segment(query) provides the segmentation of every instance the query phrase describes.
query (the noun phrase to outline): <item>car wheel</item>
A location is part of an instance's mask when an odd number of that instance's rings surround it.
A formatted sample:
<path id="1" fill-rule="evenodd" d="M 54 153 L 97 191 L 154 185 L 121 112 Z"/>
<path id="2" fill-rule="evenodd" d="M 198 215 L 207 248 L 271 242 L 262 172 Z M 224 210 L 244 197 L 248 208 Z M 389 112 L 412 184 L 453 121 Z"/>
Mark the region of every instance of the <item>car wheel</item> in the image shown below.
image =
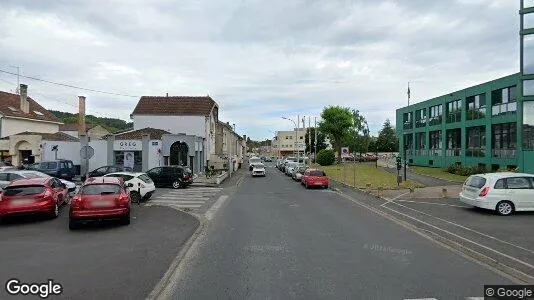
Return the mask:
<path id="1" fill-rule="evenodd" d="M 502 201 L 496 204 L 496 211 L 498 214 L 503 216 L 510 215 L 514 212 L 514 204 L 509 201 Z"/>
<path id="2" fill-rule="evenodd" d="M 131 192 L 130 196 L 132 204 L 133 203 L 140 203 L 141 201 L 141 197 L 139 193 L 137 192 Z"/>
<path id="3" fill-rule="evenodd" d="M 71 218 L 69 218 L 69 228 L 70 230 L 74 230 L 78 228 L 78 224 L 77 221 Z"/>
<path id="4" fill-rule="evenodd" d="M 182 188 L 182 184 L 181 181 L 177 180 L 173 182 L 172 185 L 173 188 L 176 189 Z"/>
<path id="5" fill-rule="evenodd" d="M 128 214 L 126 216 L 122 217 L 121 222 L 122 225 L 129 225 L 130 223 L 130 212 L 128 212 Z"/>

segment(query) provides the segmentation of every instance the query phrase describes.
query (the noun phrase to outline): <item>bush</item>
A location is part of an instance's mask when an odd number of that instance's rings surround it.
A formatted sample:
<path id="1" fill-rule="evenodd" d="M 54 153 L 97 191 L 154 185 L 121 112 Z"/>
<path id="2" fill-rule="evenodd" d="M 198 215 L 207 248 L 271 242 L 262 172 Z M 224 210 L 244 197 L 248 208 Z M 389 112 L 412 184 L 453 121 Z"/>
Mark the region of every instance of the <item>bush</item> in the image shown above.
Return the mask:
<path id="1" fill-rule="evenodd" d="M 333 164 L 335 160 L 335 155 L 333 150 L 322 149 L 324 150 L 320 150 L 317 155 L 317 163 L 322 166 L 328 166 Z"/>
<path id="2" fill-rule="evenodd" d="M 477 174 L 485 173 L 486 171 L 485 167 L 480 166 L 476 166 L 466 167 L 455 165 L 451 165 L 445 170 L 449 173 L 464 176 L 469 176 Z"/>

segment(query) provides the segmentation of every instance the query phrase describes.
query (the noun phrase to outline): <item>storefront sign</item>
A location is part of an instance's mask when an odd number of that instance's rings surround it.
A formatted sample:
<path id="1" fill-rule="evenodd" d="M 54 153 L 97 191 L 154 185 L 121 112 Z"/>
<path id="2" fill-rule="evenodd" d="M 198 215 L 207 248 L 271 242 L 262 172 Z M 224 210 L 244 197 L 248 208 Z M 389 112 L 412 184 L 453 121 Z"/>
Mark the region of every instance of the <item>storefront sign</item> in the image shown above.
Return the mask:
<path id="1" fill-rule="evenodd" d="M 142 141 L 140 140 L 115 140 L 114 143 L 114 150 L 117 151 L 124 150 L 137 151 L 141 151 L 142 149 Z"/>

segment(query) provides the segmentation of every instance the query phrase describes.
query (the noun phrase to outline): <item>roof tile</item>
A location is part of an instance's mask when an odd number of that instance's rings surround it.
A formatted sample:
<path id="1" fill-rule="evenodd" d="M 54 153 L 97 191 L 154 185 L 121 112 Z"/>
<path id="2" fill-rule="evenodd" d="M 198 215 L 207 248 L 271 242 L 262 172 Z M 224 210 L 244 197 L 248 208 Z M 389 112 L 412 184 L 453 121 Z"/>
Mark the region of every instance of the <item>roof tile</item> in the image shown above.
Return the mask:
<path id="1" fill-rule="evenodd" d="M 20 97 L 18 94 L 14 94 L 0 91 L 0 113 L 6 116 L 26 118 L 34 120 L 39 120 L 53 122 L 61 122 L 58 118 L 40 105 L 30 97 L 27 98 L 29 102 L 29 113 L 25 113 L 21 111 L 20 106 Z"/>
<path id="2" fill-rule="evenodd" d="M 118 140 L 138 140 L 142 139 L 142 136 L 148 134 L 151 140 L 159 140 L 161 139 L 163 134 L 170 134 L 170 132 L 164 130 L 152 128 L 147 127 L 149 128 L 145 128 L 137 130 L 127 132 L 115 135 L 115 139 Z"/>
<path id="3" fill-rule="evenodd" d="M 218 104 L 210 97 L 206 96 L 195 97 L 189 96 L 142 96 L 136 106 L 132 114 L 147 115 L 189 115 L 206 116 L 210 115 L 212 108 Z"/>

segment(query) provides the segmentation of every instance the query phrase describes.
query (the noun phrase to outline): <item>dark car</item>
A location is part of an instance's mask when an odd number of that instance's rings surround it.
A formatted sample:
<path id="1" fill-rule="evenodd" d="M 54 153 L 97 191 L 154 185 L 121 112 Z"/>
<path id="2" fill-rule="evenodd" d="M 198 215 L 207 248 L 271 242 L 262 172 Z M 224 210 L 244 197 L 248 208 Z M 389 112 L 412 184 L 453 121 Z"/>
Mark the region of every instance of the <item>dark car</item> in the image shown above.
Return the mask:
<path id="1" fill-rule="evenodd" d="M 175 189 L 181 188 L 185 188 L 193 182 L 192 172 L 189 168 L 180 166 L 167 166 L 163 167 L 156 167 L 149 170 L 145 173 L 153 180 L 156 187 L 171 187 Z"/>
<path id="2" fill-rule="evenodd" d="M 39 171 L 54 177 L 71 181 L 75 175 L 75 168 L 73 162 L 70 160 L 57 160 L 53 161 L 44 161 L 40 163 L 37 167 L 37 171 Z"/>
<path id="3" fill-rule="evenodd" d="M 101 177 L 107 174 L 118 172 L 130 172 L 133 170 L 130 168 L 126 168 L 122 166 L 119 166 L 109 165 L 107 166 L 103 166 L 96 169 L 88 173 L 88 178 L 91 177 Z"/>

